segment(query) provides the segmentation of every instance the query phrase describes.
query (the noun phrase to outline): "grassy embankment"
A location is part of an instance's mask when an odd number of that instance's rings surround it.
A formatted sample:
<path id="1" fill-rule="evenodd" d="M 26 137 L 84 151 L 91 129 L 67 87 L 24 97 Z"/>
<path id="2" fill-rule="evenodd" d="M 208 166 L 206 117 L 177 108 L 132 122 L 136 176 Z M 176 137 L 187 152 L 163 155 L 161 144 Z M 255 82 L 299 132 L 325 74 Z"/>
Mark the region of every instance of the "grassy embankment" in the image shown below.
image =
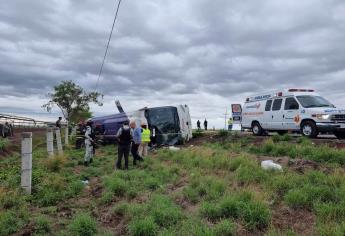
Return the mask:
<path id="1" fill-rule="evenodd" d="M 34 153 L 33 166 L 33 195 L 25 196 L 18 187 L 20 183 L 20 154 L 0 159 L 0 235 L 30 232 L 36 235 L 120 235 L 285 235 L 345 235 L 345 173 L 343 167 L 345 163 L 345 152 L 324 146 L 316 146 L 306 139 L 291 140 L 288 136 L 279 137 L 275 136 L 260 144 L 250 137 L 243 138 L 222 133 L 216 142 L 186 148 L 176 152 L 162 149 L 154 153 L 136 168 L 131 167 L 129 171 L 114 171 L 115 147 L 109 146 L 100 148 L 92 167 L 82 167 L 83 151 L 69 148 L 65 151 L 65 155 L 48 159 L 43 146 L 38 143 Z M 319 168 L 305 170 L 297 172 L 288 165 L 284 168 L 284 172 L 268 172 L 261 169 L 258 160 L 262 155 L 276 157 L 288 156 L 292 159 L 306 159 L 315 161 Z M 80 181 L 89 179 L 89 184 L 85 185 Z"/>

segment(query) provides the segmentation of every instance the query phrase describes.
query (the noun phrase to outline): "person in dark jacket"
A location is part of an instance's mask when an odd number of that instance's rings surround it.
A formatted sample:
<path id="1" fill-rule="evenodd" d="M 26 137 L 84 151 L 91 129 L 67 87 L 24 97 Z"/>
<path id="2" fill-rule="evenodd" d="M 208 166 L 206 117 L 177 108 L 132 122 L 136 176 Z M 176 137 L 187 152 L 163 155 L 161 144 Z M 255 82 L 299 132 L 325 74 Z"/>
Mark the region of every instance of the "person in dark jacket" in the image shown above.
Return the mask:
<path id="1" fill-rule="evenodd" d="M 201 128 L 201 123 L 199 119 L 197 122 L 197 129 L 200 130 Z"/>
<path id="2" fill-rule="evenodd" d="M 116 164 L 116 168 L 118 169 L 122 169 L 122 159 L 124 156 L 125 162 L 125 168 L 127 171 L 128 167 L 128 161 L 130 149 L 130 146 L 133 138 L 133 134 L 131 128 L 129 127 L 129 123 L 130 122 L 126 121 L 122 124 L 124 125 L 118 130 L 116 137 L 117 137 L 118 145 L 118 158 Z"/>
<path id="3" fill-rule="evenodd" d="M 56 122 L 56 127 L 60 129 L 61 129 L 62 125 L 61 126 L 62 117 L 59 117 L 57 121 Z"/>
<path id="4" fill-rule="evenodd" d="M 208 122 L 205 118 L 204 124 L 204 128 L 207 132 Z"/>

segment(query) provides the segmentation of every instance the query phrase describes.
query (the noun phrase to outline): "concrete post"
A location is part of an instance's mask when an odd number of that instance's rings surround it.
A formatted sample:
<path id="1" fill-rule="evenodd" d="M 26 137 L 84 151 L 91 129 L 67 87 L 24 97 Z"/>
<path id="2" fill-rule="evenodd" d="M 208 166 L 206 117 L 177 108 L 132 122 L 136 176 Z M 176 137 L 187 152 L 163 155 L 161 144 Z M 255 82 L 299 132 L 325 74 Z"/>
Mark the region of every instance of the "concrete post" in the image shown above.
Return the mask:
<path id="1" fill-rule="evenodd" d="M 21 166 L 21 187 L 29 194 L 31 194 L 32 178 L 32 133 L 30 132 L 24 132 L 23 134 L 22 132 L 21 152 L 21 157 L 22 161 Z"/>
<path id="2" fill-rule="evenodd" d="M 69 130 L 68 125 L 65 129 L 65 145 L 68 145 L 69 143 Z"/>
<path id="3" fill-rule="evenodd" d="M 57 145 L 57 149 L 59 154 L 63 154 L 63 151 L 61 137 L 61 133 L 59 128 L 56 128 L 55 130 Z"/>
<path id="4" fill-rule="evenodd" d="M 53 156 L 54 154 L 54 135 L 53 130 L 52 128 L 48 128 L 47 131 L 47 135 L 46 133 L 47 139 L 47 151 L 49 155 L 49 157 Z"/>
<path id="5" fill-rule="evenodd" d="M 77 131 L 77 127 L 74 126 L 72 129 L 71 137 L 72 135 L 74 137 L 76 135 Z"/>

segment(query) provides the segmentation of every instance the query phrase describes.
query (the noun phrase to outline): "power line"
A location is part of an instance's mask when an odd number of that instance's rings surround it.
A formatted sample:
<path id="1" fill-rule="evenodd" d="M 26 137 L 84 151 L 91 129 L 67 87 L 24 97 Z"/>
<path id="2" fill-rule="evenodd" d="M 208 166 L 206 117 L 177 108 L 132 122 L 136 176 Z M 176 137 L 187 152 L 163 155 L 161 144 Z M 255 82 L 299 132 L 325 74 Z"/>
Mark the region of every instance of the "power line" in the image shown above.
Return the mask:
<path id="1" fill-rule="evenodd" d="M 105 52 L 101 66 L 98 77 L 96 85 L 96 92 L 98 89 L 100 78 L 102 74 L 105 61 L 108 51 L 109 47 L 113 32 L 114 28 L 117 18 L 120 6 L 122 0 L 119 0 L 118 3 L 114 19 L 110 33 L 106 48 Z"/>

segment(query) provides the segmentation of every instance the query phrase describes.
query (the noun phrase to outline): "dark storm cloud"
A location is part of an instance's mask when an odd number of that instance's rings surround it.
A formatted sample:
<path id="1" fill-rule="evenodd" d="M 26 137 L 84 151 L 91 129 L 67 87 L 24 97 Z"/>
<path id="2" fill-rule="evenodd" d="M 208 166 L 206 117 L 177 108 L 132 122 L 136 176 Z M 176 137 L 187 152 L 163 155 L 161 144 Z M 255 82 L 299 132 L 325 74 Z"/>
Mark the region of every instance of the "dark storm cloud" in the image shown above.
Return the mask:
<path id="1" fill-rule="evenodd" d="M 98 89 L 109 98 L 117 97 L 135 102 L 135 106 L 155 104 L 188 103 L 194 108 L 195 114 L 213 113 L 209 115 L 217 118 L 220 109 L 234 101 L 242 101 L 248 94 L 288 87 L 310 87 L 320 90 L 325 95 L 334 99 L 339 103 L 344 102 L 341 94 L 345 85 L 345 3 L 341 0 L 276 1 L 272 0 L 258 1 L 201 0 L 179 1 L 170 1 L 149 0 L 143 1 L 123 0 L 104 70 Z M 12 96 L 21 97 L 34 96 L 42 99 L 52 86 L 63 80 L 74 80 L 90 90 L 96 89 L 97 76 L 112 22 L 116 1 L 84 0 L 62 0 L 40 1 L 11 0 L 0 2 L 0 98 Z M 200 98 L 214 102 L 212 109 L 206 107 L 209 102 L 202 103 Z"/>

